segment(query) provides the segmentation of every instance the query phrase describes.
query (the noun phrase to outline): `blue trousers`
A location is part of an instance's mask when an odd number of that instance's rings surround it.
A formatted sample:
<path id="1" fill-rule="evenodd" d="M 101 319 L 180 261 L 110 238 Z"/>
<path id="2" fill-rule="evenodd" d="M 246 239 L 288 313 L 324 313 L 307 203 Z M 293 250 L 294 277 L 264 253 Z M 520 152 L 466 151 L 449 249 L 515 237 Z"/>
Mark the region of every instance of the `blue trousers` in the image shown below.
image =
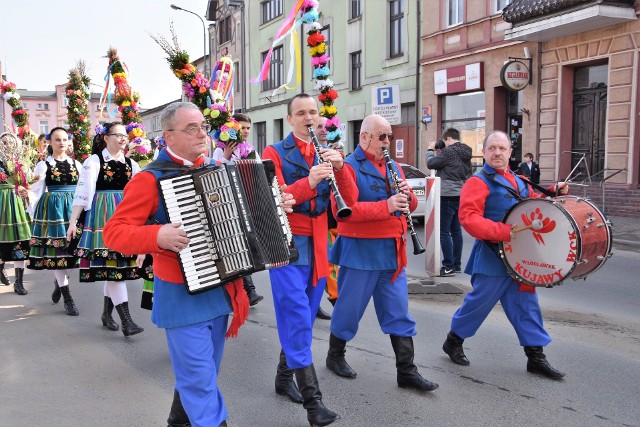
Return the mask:
<path id="1" fill-rule="evenodd" d="M 546 346 L 552 339 L 544 329 L 542 315 L 537 294 L 526 292 L 521 292 L 518 285 L 509 277 L 499 277 L 476 274 L 472 276 L 473 290 L 466 295 L 462 305 L 455 313 L 451 322 L 451 331 L 464 339 L 473 336 L 499 300 L 508 319 L 516 331 L 521 346 Z"/>
<path id="2" fill-rule="evenodd" d="M 461 227 L 458 216 L 459 208 L 459 198 L 450 197 L 442 197 L 440 209 L 440 242 L 443 255 L 443 259 L 442 263 L 444 268 L 461 270 L 461 261 L 463 242 Z"/>
<path id="3" fill-rule="evenodd" d="M 320 279 L 316 286 L 312 286 L 312 270 L 310 266 L 289 265 L 284 267 L 269 270 L 279 338 L 286 357 L 288 368 L 297 369 L 307 367 L 313 363 L 311 347 L 312 343 L 312 329 L 326 284 L 326 278 Z"/>
<path id="4" fill-rule="evenodd" d="M 206 427 L 219 426 L 228 416 L 223 397 L 217 385 L 217 378 L 223 354 L 228 318 L 228 314 L 211 320 L 189 325 L 165 329 L 171 361 L 176 379 L 176 389 L 180 395 L 181 401 L 193 427 Z"/>
<path id="5" fill-rule="evenodd" d="M 394 270 L 362 270 L 341 266 L 338 278 L 338 297 L 332 314 L 331 327 L 331 333 L 344 341 L 349 341 L 356 335 L 359 323 L 372 296 L 376 313 L 380 327 L 384 333 L 404 337 L 416 335 L 415 322 L 408 312 L 408 289 L 405 270 L 401 272 L 393 283 L 390 281 L 394 274 Z"/>

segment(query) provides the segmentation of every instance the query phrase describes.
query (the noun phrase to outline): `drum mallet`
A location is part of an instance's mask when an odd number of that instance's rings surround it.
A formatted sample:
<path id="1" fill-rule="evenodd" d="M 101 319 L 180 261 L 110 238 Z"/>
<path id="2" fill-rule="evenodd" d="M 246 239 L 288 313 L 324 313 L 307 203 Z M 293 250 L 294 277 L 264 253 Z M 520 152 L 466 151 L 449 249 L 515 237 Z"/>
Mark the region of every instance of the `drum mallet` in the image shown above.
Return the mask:
<path id="1" fill-rule="evenodd" d="M 537 219 L 533 220 L 531 224 L 523 227 L 515 228 L 512 230 L 512 234 L 516 234 L 523 231 L 528 229 L 539 230 L 543 228 L 543 224 L 541 220 Z"/>

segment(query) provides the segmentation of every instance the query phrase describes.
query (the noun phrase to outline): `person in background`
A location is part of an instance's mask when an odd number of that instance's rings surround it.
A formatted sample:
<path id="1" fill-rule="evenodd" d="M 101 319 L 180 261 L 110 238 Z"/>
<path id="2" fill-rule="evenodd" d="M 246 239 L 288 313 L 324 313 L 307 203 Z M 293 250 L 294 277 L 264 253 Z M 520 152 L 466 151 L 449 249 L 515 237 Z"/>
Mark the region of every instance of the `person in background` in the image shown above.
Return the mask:
<path id="1" fill-rule="evenodd" d="M 535 287 L 519 283 L 509 276 L 499 254 L 497 241 L 509 242 L 514 235 L 514 225 L 502 223 L 502 219 L 510 208 L 518 202 L 519 198 L 542 197 L 513 172 L 509 170 L 509 160 L 512 152 L 511 143 L 506 133 L 494 130 L 486 135 L 483 145 L 483 153 L 485 164 L 482 169 L 466 182 L 462 189 L 459 215 L 463 228 L 476 239 L 465 270 L 471 277 L 472 291 L 465 296 L 462 306 L 454 313 L 450 329 L 442 349 L 454 363 L 465 366 L 470 364 L 462 348 L 464 340 L 474 335 L 498 301 L 516 332 L 527 358 L 527 371 L 558 380 L 563 378 L 565 374 L 551 367 L 543 352 L 543 347 L 551 342 L 551 338 L 544 328 L 542 315 Z M 567 183 L 561 182 L 557 184 L 559 195 L 568 194 L 569 189 Z M 549 188 L 555 192 L 556 185 Z"/>
<path id="2" fill-rule="evenodd" d="M 353 210 L 349 218 L 338 220 L 338 236 L 331 250 L 330 261 L 340 266 L 338 281 L 338 297 L 333 312 L 326 367 L 340 377 L 355 378 L 357 374 L 345 360 L 346 343 L 354 338 L 368 303 L 373 299 L 378 322 L 384 334 L 388 334 L 396 357 L 397 385 L 403 388 L 411 388 L 420 391 L 434 391 L 439 385 L 422 377 L 414 363 L 414 352 L 413 337 L 416 333 L 416 324 L 408 311 L 408 287 L 406 275 L 406 235 L 408 226 L 405 214 L 416 209 L 418 202 L 397 163 L 393 162 L 400 192 L 396 192 L 396 184 L 388 172 L 383 152 L 394 140 L 390 124 L 381 116 L 373 114 L 364 118 L 361 127 L 359 145 L 344 161 L 343 174 L 336 176 L 340 190 L 346 204 Z M 337 209 L 332 196 L 332 208 Z"/>
<path id="3" fill-rule="evenodd" d="M 111 217 L 116 207 L 122 200 L 124 186 L 141 170 L 137 163 L 124 155 L 124 150 L 128 143 L 128 138 L 124 125 L 118 122 L 112 122 L 97 126 L 93 142 L 92 153 L 84 162 L 76 188 L 72 213 L 67 231 L 67 241 L 81 234 L 75 253 L 80 257 L 80 282 L 99 282 L 103 284 L 104 306 L 101 319 L 104 327 L 117 332 L 118 326 L 111 316 L 114 305 L 122 321 L 122 331 L 125 337 L 141 333 L 144 329 L 134 322 L 129 311 L 128 303 L 127 280 L 135 280 L 139 278 L 136 268 L 136 255 L 125 254 L 109 248 L 103 238 L 103 230 L 107 219 Z M 81 219 L 83 211 L 87 217 Z"/>
<path id="4" fill-rule="evenodd" d="M 232 143 L 228 140 L 227 145 L 224 149 L 217 147 L 213 154 L 213 160 L 223 163 L 230 161 L 242 160 L 242 157 L 240 151 L 237 147 L 237 143 Z M 244 288 L 249 298 L 250 306 L 254 306 L 264 299 L 264 296 L 258 294 L 251 275 L 243 276 Z M 242 126 L 241 131 L 242 141 L 247 142 L 250 134 L 251 126 L 251 119 L 247 114 L 237 113 L 232 116 Z"/>
<path id="5" fill-rule="evenodd" d="M 28 189 L 14 182 L 14 175 L 9 172 L 8 163 L 16 161 L 14 154 L 18 152 L 22 142 L 16 135 L 7 132 L 0 135 L 0 187 L 0 283 L 6 286 L 10 285 L 4 266 L 5 261 L 12 261 L 15 271 L 14 292 L 20 295 L 27 295 L 28 291 L 24 288 L 23 279 L 25 263 L 29 255 L 29 242 L 31 235 L 29 218 L 25 210 L 25 204 L 22 199 L 28 200 Z M 4 158 L 3 153 L 12 153 L 9 158 Z"/>
<path id="6" fill-rule="evenodd" d="M 154 300 L 151 319 L 155 325 L 164 329 L 175 379 L 174 397 L 168 421 L 169 426 L 219 427 L 227 425 L 228 414 L 222 393 L 217 384 L 226 338 L 235 336 L 248 315 L 249 302 L 240 279 L 191 296 L 186 289 L 177 254 L 189 245 L 189 238 L 179 223 L 170 223 L 165 213 L 165 202 L 159 195 L 157 180 L 162 177 L 204 166 L 208 160 L 204 156 L 207 151 L 210 126 L 196 105 L 189 102 L 173 102 L 164 109 L 160 117 L 166 148 L 160 151 L 158 159 L 149 165 L 126 186 L 124 198 L 105 227 L 104 236 L 108 246 L 118 250 L 152 254 L 154 275 Z M 234 317 L 228 329 L 229 316 L 232 312 Z"/>
<path id="7" fill-rule="evenodd" d="M 440 146 L 435 153 L 436 143 L 432 142 L 428 145 L 426 160 L 428 169 L 437 171 L 436 176 L 441 177 L 440 220 L 440 243 L 443 255 L 442 267 L 440 271 L 440 276 L 453 276 L 457 272 L 461 272 L 461 262 L 463 243 L 462 232 L 458 216 L 460 200 L 460 191 L 463 185 L 471 175 L 471 168 L 472 148 L 460 142 L 460 132 L 454 128 L 449 128 L 443 133 L 441 141 L 445 144 Z"/>
<path id="8" fill-rule="evenodd" d="M 524 161 L 520 164 L 517 173 L 523 176 L 528 179 L 535 184 L 539 184 L 540 180 L 540 169 L 538 163 L 534 161 L 534 157 L 532 153 L 526 153 L 523 158 Z"/>
<path id="9" fill-rule="evenodd" d="M 299 252 L 299 259 L 293 264 L 269 270 L 279 338 L 282 346 L 275 382 L 276 393 L 287 396 L 292 401 L 303 404 L 310 424 L 324 426 L 336 421 L 340 417 L 324 406 L 311 351 L 313 325 L 324 290 L 328 271 L 327 244 L 327 223 L 326 210 L 329 205 L 330 186 L 327 179 L 334 171 L 339 176 L 343 164 L 341 154 L 325 147 L 317 156 L 308 130 L 308 126 L 317 127 L 319 112 L 316 101 L 308 94 L 302 93 L 296 95 L 289 100 L 287 108 L 287 120 L 293 131 L 284 139 L 265 148 L 263 158 L 273 160 L 279 182 L 287 185 L 287 191 L 293 194 L 296 204 L 288 216 L 295 245 Z M 323 163 L 318 163 L 318 156 L 322 156 Z M 294 371 L 298 387 L 293 382 Z"/>
<path id="10" fill-rule="evenodd" d="M 55 127 L 49 134 L 50 145 L 48 147 L 49 155 L 37 164 L 33 174 L 37 179 L 29 190 L 29 199 L 35 206 L 32 212 L 32 235 L 30 243 L 29 269 L 40 270 L 53 270 L 55 276 L 54 289 L 51 298 L 56 305 L 63 296 L 66 315 L 77 316 L 79 312 L 71 295 L 68 278 L 68 270 L 79 267 L 79 261 L 77 257 L 67 252 L 68 246 L 66 235 L 73 208 L 72 203 L 81 168 L 81 164 L 67 155 L 67 149 L 71 143 L 67 131 L 61 127 Z"/>
<path id="11" fill-rule="evenodd" d="M 38 137 L 37 141 L 38 159 L 39 161 L 43 161 L 50 155 L 47 149 L 49 145 L 49 143 L 47 139 L 47 135 L 41 133 Z M 54 131 L 52 130 L 49 135 Z"/>

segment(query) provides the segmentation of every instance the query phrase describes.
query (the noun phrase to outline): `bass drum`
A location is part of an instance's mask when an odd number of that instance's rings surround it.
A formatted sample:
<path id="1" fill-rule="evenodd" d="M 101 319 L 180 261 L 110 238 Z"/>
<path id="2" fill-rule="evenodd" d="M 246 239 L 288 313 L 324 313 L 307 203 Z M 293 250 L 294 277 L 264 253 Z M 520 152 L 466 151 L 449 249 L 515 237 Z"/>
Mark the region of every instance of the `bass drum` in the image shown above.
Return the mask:
<path id="1" fill-rule="evenodd" d="M 500 242 L 499 246 L 501 258 L 508 272 L 515 280 L 532 286 L 551 287 L 561 284 L 567 278 L 578 279 L 583 278 L 599 269 L 611 255 L 612 239 L 611 226 L 596 206 L 586 199 L 573 196 L 563 196 L 549 199 L 526 199 L 511 207 L 503 219 L 504 223 L 514 225 L 516 230 L 523 229 L 514 234 L 510 242 Z"/>

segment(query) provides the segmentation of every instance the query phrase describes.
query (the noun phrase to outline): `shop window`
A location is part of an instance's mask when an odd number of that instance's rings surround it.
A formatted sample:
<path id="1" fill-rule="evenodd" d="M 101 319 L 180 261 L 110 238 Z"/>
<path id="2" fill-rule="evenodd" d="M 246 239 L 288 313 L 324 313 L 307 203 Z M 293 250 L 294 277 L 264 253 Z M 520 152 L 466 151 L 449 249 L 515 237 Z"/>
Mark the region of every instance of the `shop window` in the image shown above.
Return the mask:
<path id="1" fill-rule="evenodd" d="M 441 99 L 441 106 L 443 114 L 442 127 L 442 131 L 448 128 L 453 127 L 460 131 L 461 137 L 461 141 L 472 148 L 474 158 L 472 162 L 482 164 L 482 144 L 485 134 L 485 92 L 472 92 L 462 94 L 443 96 Z"/>

